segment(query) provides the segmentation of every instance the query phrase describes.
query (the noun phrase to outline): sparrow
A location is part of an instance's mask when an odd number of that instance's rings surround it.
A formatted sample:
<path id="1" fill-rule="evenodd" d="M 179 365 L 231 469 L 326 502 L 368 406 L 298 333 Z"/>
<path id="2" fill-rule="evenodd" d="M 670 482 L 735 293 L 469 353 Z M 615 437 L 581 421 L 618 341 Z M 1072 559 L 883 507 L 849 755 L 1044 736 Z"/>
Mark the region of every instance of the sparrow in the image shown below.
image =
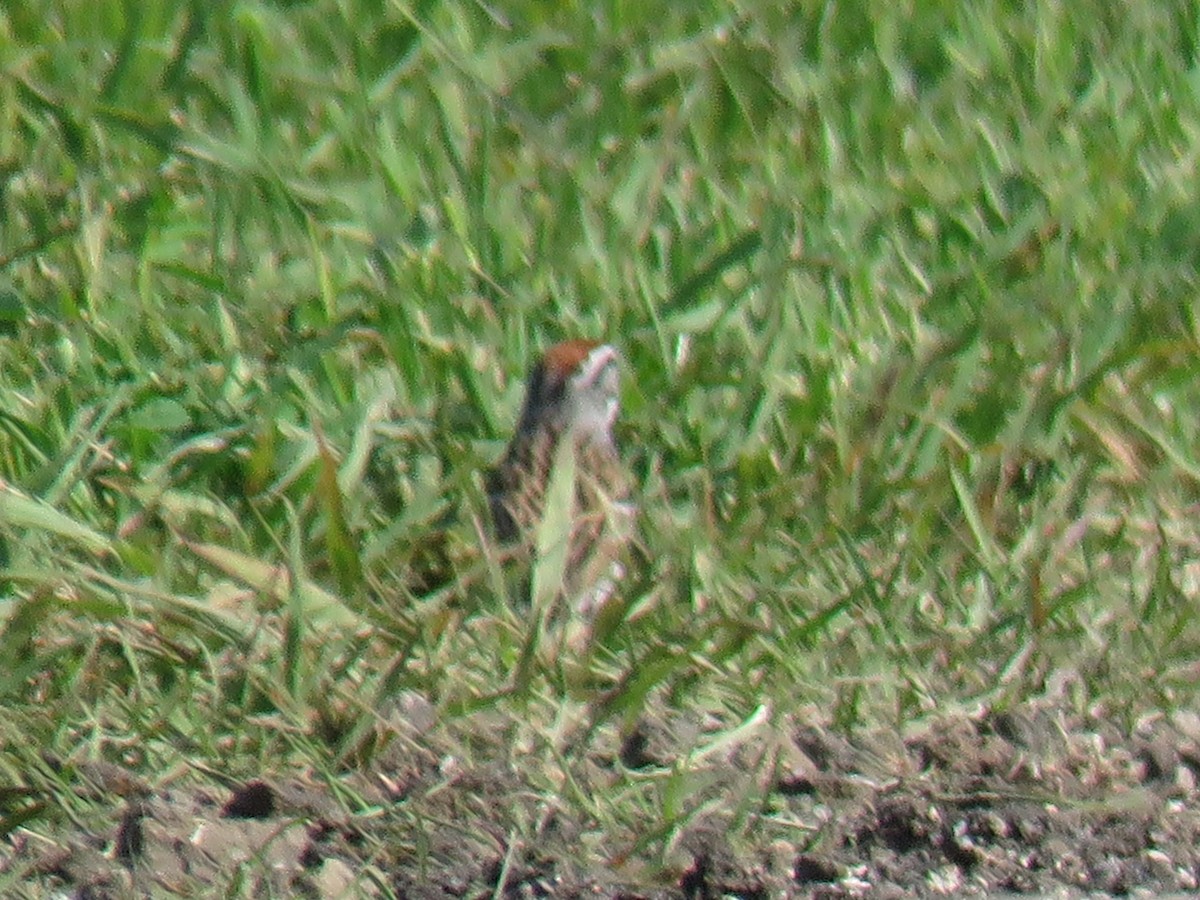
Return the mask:
<path id="1" fill-rule="evenodd" d="M 619 354 L 613 346 L 587 340 L 573 340 L 551 346 L 531 371 L 522 411 L 514 434 L 498 465 L 488 475 L 486 484 L 491 517 L 498 540 L 527 552 L 536 565 L 558 551 L 562 577 L 559 593 L 582 618 L 592 618 L 614 593 L 617 579 L 623 574 L 619 559 L 632 527 L 633 507 L 629 502 L 629 484 L 612 431 L 619 412 Z M 569 510 L 552 508 L 565 499 Z M 563 485 L 562 478 L 569 477 L 574 484 Z"/>

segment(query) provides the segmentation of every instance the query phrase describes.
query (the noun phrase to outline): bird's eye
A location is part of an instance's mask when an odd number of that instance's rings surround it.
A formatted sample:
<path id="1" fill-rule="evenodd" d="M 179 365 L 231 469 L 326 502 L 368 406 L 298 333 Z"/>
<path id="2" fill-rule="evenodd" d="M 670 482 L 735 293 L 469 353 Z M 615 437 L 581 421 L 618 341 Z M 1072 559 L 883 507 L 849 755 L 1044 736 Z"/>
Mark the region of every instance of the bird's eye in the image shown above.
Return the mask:
<path id="1" fill-rule="evenodd" d="M 597 386 L 606 392 L 611 393 L 615 393 L 619 387 L 619 370 L 614 361 L 605 366 L 597 378 Z"/>
<path id="2" fill-rule="evenodd" d="M 619 379 L 619 375 L 616 352 L 611 346 L 605 345 L 595 349 L 581 364 L 575 383 L 582 387 L 599 387 L 605 390 L 615 390 Z"/>
<path id="3" fill-rule="evenodd" d="M 615 362 L 610 362 L 593 372 L 581 372 L 575 383 L 578 389 L 585 392 L 606 395 L 612 395 L 617 393 L 619 389 L 619 370 Z"/>

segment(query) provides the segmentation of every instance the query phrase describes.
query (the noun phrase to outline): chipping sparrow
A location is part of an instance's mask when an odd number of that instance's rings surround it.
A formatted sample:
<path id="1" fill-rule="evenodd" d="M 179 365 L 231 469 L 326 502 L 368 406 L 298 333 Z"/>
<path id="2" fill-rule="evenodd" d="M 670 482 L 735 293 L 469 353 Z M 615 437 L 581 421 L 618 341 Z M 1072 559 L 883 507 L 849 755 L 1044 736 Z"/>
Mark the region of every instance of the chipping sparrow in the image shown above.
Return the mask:
<path id="1" fill-rule="evenodd" d="M 535 567 L 557 547 L 562 556 L 561 594 L 580 616 L 590 619 L 614 592 L 616 580 L 623 572 L 618 559 L 631 531 L 633 508 L 627 501 L 629 487 L 611 430 L 619 410 L 618 352 L 610 345 L 575 339 L 552 346 L 530 373 L 526 399 L 517 429 L 499 465 L 488 474 L 487 489 L 495 532 L 502 542 L 519 545 L 533 556 Z M 572 476 L 573 486 L 555 490 L 564 474 Z M 554 510 L 553 504 L 566 498 L 565 509 Z"/>

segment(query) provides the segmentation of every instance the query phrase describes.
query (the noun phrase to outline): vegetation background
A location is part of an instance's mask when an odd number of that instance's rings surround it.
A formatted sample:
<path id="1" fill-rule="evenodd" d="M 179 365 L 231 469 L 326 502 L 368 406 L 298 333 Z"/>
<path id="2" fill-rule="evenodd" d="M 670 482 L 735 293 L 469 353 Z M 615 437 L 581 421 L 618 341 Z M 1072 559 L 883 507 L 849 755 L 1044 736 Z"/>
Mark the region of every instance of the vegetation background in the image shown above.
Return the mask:
<path id="1" fill-rule="evenodd" d="M 7 784 L 0 829 L 55 829 L 92 811 L 67 785 L 75 761 L 109 759 L 155 780 L 200 766 L 235 778 L 306 769 L 335 786 L 389 747 L 389 710 L 416 702 L 430 717 L 426 739 L 473 759 L 503 758 L 589 824 L 581 853 L 662 861 L 687 823 L 721 805 L 750 840 L 792 831 L 757 788 L 775 758 L 764 751 L 740 788 L 713 794 L 708 750 L 818 713 L 839 728 L 912 721 L 937 708 L 1004 705 L 1047 692 L 1121 720 L 1195 702 L 1200 581 L 1197 263 L 1200 258 L 1200 17 L 1193 3 L 630 3 L 236 0 L 164 3 L 6 3 L 0 24 L 0 778 Z M 621 439 L 639 490 L 641 541 L 624 588 L 628 613 L 582 661 L 529 653 L 531 626 L 488 546 L 479 472 L 497 458 L 518 413 L 524 374 L 545 345 L 577 335 L 612 341 L 625 356 Z M 694 766 L 614 776 L 603 789 L 571 790 L 575 760 L 653 710 L 703 721 L 680 745 Z M 365 803 L 344 785 L 338 794 L 353 813 Z"/>

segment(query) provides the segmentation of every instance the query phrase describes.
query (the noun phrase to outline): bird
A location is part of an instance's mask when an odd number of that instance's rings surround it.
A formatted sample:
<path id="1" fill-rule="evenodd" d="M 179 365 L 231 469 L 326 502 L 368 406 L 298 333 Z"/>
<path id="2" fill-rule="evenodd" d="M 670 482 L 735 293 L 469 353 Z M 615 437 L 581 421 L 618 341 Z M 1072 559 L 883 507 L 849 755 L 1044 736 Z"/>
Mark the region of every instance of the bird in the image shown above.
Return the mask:
<path id="1" fill-rule="evenodd" d="M 629 479 L 623 466 L 613 431 L 619 413 L 620 355 L 613 345 L 577 338 L 548 348 L 529 374 L 524 404 L 513 435 L 499 462 L 487 475 L 486 486 L 494 533 L 500 541 L 534 562 L 534 602 L 539 600 L 538 565 L 562 577 L 560 583 L 549 588 L 585 622 L 593 619 L 614 594 L 617 581 L 624 574 L 620 558 L 629 539 L 634 515 Z"/>

